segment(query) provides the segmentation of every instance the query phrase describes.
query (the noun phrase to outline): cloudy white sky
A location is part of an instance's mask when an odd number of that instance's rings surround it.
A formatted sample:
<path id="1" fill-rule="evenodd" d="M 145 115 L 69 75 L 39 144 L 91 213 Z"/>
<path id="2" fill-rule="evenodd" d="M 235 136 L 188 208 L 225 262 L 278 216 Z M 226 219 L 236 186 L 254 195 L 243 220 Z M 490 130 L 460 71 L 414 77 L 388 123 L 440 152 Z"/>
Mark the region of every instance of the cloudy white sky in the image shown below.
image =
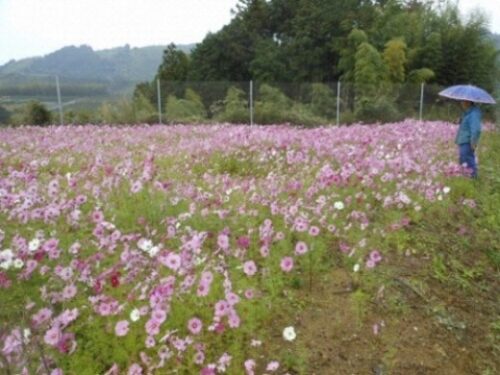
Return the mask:
<path id="1" fill-rule="evenodd" d="M 0 0 L 0 65 L 12 59 L 43 55 L 54 51 L 64 46 L 87 44 L 97 50 L 129 44 L 133 47 L 152 45 L 166 45 L 170 43 L 183 44 L 200 42 L 208 32 L 216 32 L 231 20 L 231 11 L 239 0 Z M 490 18 L 490 29 L 500 34 L 500 7 L 497 0 L 460 0 L 460 7 L 466 14 L 474 8 L 481 7 Z"/>

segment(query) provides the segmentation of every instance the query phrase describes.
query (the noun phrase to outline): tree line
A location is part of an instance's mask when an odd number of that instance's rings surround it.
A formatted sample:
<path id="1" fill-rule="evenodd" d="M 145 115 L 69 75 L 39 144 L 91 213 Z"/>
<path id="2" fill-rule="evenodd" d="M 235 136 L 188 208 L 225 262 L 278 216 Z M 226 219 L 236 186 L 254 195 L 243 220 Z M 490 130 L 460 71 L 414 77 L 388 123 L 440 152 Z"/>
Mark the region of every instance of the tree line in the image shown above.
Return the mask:
<path id="1" fill-rule="evenodd" d="M 142 113 L 141 119 L 157 118 L 157 80 L 161 82 L 162 105 L 172 121 L 195 119 L 225 119 L 236 122 L 244 114 L 248 117 L 248 90 L 238 86 L 237 82 L 260 81 L 259 96 L 271 101 L 265 113 L 271 114 L 273 110 L 283 114 L 281 121 L 301 122 L 313 122 L 331 118 L 335 94 L 330 83 L 340 81 L 345 89 L 342 106 L 348 109 L 351 120 L 394 120 L 403 116 L 398 103 L 412 89 L 422 83 L 444 86 L 462 83 L 472 83 L 494 93 L 498 83 L 498 51 L 489 35 L 486 20 L 482 14 L 471 14 L 462 19 L 456 3 L 439 0 L 239 0 L 232 21 L 218 32 L 210 33 L 189 54 L 172 44 L 166 48 L 154 80 L 137 84 L 128 112 L 124 110 L 124 102 L 101 109 L 101 113 L 135 113 Z M 310 83 L 306 94 L 297 101 L 288 94 L 282 84 L 297 85 L 305 82 Z M 228 88 L 220 82 L 234 82 Z M 290 112 L 301 114 L 296 116 L 284 115 Z M 270 115 L 264 118 L 280 119 Z"/>

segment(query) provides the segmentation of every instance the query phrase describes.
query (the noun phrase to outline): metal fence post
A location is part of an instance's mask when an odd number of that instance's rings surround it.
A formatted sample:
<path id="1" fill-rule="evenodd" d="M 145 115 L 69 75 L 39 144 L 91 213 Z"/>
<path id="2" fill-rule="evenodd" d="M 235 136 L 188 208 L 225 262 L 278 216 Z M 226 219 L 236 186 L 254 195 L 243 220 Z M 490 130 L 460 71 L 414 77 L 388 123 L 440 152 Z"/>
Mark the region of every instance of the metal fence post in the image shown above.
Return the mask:
<path id="1" fill-rule="evenodd" d="M 419 117 L 419 121 L 422 121 L 423 109 L 424 90 L 424 87 L 425 83 L 423 82 L 422 81 L 421 86 L 420 100 Z"/>
<path id="2" fill-rule="evenodd" d="M 63 116 L 62 106 L 60 89 L 59 80 L 59 79 L 58 75 L 55 76 L 56 80 L 56 87 L 58 103 L 59 113 L 60 125 L 64 125 Z"/>
<path id="3" fill-rule="evenodd" d="M 339 125 L 340 121 L 340 92 L 341 84 L 340 79 L 337 83 L 337 93 L 336 112 L 336 122 L 337 126 Z"/>
<path id="4" fill-rule="evenodd" d="M 162 124 L 162 115 L 161 98 L 161 94 L 160 79 L 157 79 L 157 102 L 158 108 L 159 124 Z"/>
<path id="5" fill-rule="evenodd" d="M 253 126 L 253 80 L 250 81 L 249 94 L 249 102 L 250 120 L 250 125 Z"/>

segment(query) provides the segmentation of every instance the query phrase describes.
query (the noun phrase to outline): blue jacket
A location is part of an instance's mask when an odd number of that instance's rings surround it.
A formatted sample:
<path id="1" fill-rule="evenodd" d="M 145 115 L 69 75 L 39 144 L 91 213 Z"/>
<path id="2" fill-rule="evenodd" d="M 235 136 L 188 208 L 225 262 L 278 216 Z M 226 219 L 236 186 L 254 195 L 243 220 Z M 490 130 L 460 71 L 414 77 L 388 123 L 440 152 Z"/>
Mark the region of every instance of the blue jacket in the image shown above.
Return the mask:
<path id="1" fill-rule="evenodd" d="M 455 141 L 457 145 L 469 143 L 473 145 L 477 145 L 480 137 L 481 131 L 481 111 L 478 106 L 473 105 L 465 111 L 461 119 L 459 128 L 458 129 Z"/>

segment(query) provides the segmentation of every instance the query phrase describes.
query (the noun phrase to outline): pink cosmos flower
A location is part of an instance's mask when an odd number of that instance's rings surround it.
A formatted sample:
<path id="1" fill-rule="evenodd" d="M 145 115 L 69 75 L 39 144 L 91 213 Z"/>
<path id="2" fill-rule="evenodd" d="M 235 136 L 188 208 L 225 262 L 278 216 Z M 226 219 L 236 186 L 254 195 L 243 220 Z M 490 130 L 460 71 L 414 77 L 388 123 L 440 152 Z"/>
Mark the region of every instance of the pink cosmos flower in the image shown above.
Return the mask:
<path id="1" fill-rule="evenodd" d="M 176 271 L 180 268 L 181 264 L 181 257 L 177 254 L 171 252 L 171 253 L 168 254 L 166 260 L 166 266 L 171 269 L 171 270 Z"/>
<path id="2" fill-rule="evenodd" d="M 151 320 L 148 320 L 145 326 L 147 334 L 153 336 L 154 336 L 158 334 L 160 330 L 160 323 L 154 319 L 149 319 Z"/>
<path id="3" fill-rule="evenodd" d="M 205 359 L 205 354 L 201 351 L 197 351 L 197 353 L 195 355 L 193 360 L 195 364 L 200 365 L 204 363 Z"/>
<path id="4" fill-rule="evenodd" d="M 316 226 L 311 226 L 309 229 L 309 233 L 310 235 L 315 237 L 316 236 L 320 233 L 320 229 Z"/>
<path id="5" fill-rule="evenodd" d="M 244 273 L 248 276 L 253 276 L 257 272 L 257 268 L 254 262 L 255 261 L 250 260 L 248 261 L 246 261 L 243 266 Z"/>
<path id="6" fill-rule="evenodd" d="M 251 359 L 249 359 L 245 361 L 244 364 L 246 372 L 247 375 L 254 375 L 254 371 L 256 364 L 255 360 Z"/>
<path id="7" fill-rule="evenodd" d="M 381 261 L 382 259 L 382 257 L 379 251 L 377 250 L 372 250 L 370 254 L 370 258 L 373 262 L 377 263 Z"/>
<path id="8" fill-rule="evenodd" d="M 229 248 L 229 237 L 225 234 L 219 234 L 217 239 L 217 243 L 218 245 L 221 249 L 226 250 Z"/>
<path id="9" fill-rule="evenodd" d="M 295 254 L 298 255 L 302 255 L 308 252 L 308 247 L 306 243 L 302 241 L 298 241 L 295 247 Z"/>
<path id="10" fill-rule="evenodd" d="M 92 214 L 92 221 L 97 224 L 101 223 L 104 219 L 104 215 L 101 211 L 97 210 L 94 210 Z"/>
<path id="11" fill-rule="evenodd" d="M 283 257 L 280 264 L 282 271 L 286 272 L 290 272 L 293 268 L 294 265 L 293 258 L 289 257 Z"/>
<path id="12" fill-rule="evenodd" d="M 201 276 L 201 280 L 209 284 L 213 281 L 213 276 L 212 272 L 208 271 L 204 271 Z"/>
<path id="13" fill-rule="evenodd" d="M 67 285 L 63 290 L 62 295 L 65 300 L 69 300 L 73 298 L 76 294 L 77 293 L 77 289 L 75 285 L 71 284 L 69 285 Z"/>
<path id="14" fill-rule="evenodd" d="M 267 245 L 263 245 L 262 247 L 261 245 L 260 252 L 261 256 L 265 258 L 269 256 L 270 250 L 269 252 L 269 247 Z"/>
<path id="15" fill-rule="evenodd" d="M 234 328 L 238 328 L 240 325 L 240 318 L 236 312 L 237 311 L 231 310 L 229 314 L 228 321 L 228 323 L 229 327 Z"/>
<path id="16" fill-rule="evenodd" d="M 143 187 L 142 182 L 138 180 L 132 184 L 130 191 L 135 194 L 141 191 Z"/>
<path id="17" fill-rule="evenodd" d="M 63 311 L 54 321 L 61 325 L 62 327 L 66 327 L 67 326 L 77 318 L 79 314 L 79 312 L 77 308 L 72 308 L 74 309 L 68 309 Z"/>
<path id="18" fill-rule="evenodd" d="M 202 323 L 200 319 L 197 318 L 193 318 L 189 320 L 188 324 L 188 328 L 191 333 L 195 335 L 199 334 L 201 331 L 202 327 Z"/>
<path id="19" fill-rule="evenodd" d="M 118 322 L 117 323 L 115 326 L 115 334 L 118 336 L 124 336 L 128 333 L 129 329 L 129 323 L 127 320 L 123 320 Z"/>
<path id="20" fill-rule="evenodd" d="M 226 292 L 226 299 L 229 305 L 232 306 L 236 305 L 240 300 L 240 298 L 237 294 L 232 292 L 228 292 L 227 294 Z"/>
<path id="21" fill-rule="evenodd" d="M 156 342 L 154 338 L 155 337 L 149 336 L 148 335 L 145 341 L 145 345 L 147 348 L 151 348 L 155 346 Z"/>
<path id="22" fill-rule="evenodd" d="M 141 366 L 135 363 L 129 367 L 127 375 L 142 375 L 143 373 Z"/>
<path id="23" fill-rule="evenodd" d="M 370 269 L 374 268 L 376 265 L 376 264 L 372 259 L 368 259 L 365 264 L 366 267 Z"/>
<path id="24" fill-rule="evenodd" d="M 215 305 L 215 316 L 221 317 L 226 315 L 228 313 L 229 309 L 229 304 L 224 300 L 219 300 Z"/>
<path id="25" fill-rule="evenodd" d="M 58 327 L 52 327 L 45 333 L 44 338 L 44 342 L 49 345 L 54 346 L 56 346 L 59 342 L 61 338 L 61 334 L 62 334 Z"/>
<path id="26" fill-rule="evenodd" d="M 39 326 L 51 318 L 52 314 L 51 310 L 47 308 L 42 308 L 39 312 L 32 316 L 32 321 L 35 326 Z"/>
<path id="27" fill-rule="evenodd" d="M 165 310 L 159 308 L 155 308 L 152 312 L 152 318 L 156 320 L 157 322 L 161 324 L 162 323 L 166 320 L 167 314 Z"/>
<path id="28" fill-rule="evenodd" d="M 210 285 L 207 283 L 205 283 L 201 282 L 198 287 L 197 290 L 197 296 L 201 297 L 209 295 L 208 294 L 210 289 Z"/>
<path id="29" fill-rule="evenodd" d="M 274 372 L 275 371 L 279 368 L 279 362 L 277 361 L 272 361 L 270 362 L 269 362 L 266 368 L 266 371 Z"/>
<path id="30" fill-rule="evenodd" d="M 253 289 L 249 289 L 245 290 L 244 294 L 247 299 L 253 299 L 255 297 L 255 293 Z"/>

